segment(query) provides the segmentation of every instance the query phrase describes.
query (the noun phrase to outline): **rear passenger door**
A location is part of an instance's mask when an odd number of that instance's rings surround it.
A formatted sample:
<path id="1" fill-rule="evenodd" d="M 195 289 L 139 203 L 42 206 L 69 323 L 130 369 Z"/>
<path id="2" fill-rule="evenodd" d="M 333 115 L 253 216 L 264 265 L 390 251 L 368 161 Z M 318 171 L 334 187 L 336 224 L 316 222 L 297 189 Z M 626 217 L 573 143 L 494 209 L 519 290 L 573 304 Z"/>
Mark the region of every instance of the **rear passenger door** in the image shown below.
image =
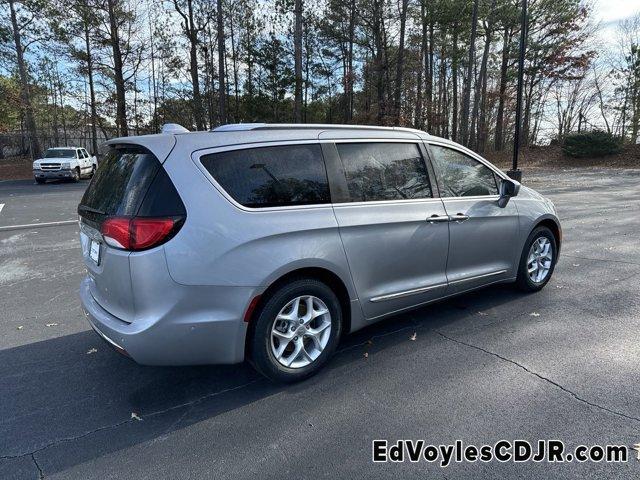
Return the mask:
<path id="1" fill-rule="evenodd" d="M 77 149 L 76 154 L 76 155 L 78 159 L 78 164 L 82 172 L 83 173 L 84 173 L 87 167 L 87 163 L 88 163 L 83 150 L 81 149 Z"/>
<path id="2" fill-rule="evenodd" d="M 449 225 L 450 235 L 447 271 L 447 277 L 450 284 L 448 293 L 456 293 L 499 280 L 514 276 L 513 266 L 517 248 L 518 216 L 515 202 L 509 202 L 505 208 L 498 207 L 498 184 L 499 176 L 485 164 L 467 153 L 453 146 L 441 144 L 430 144 L 429 151 L 444 206 L 451 220 Z"/>
<path id="3" fill-rule="evenodd" d="M 440 198 L 434 198 L 429 167 L 425 161 L 423 146 L 418 142 L 368 141 L 325 143 L 325 158 L 330 163 L 334 157 L 342 172 L 338 179 L 345 183 L 337 192 L 332 192 L 335 213 L 353 279 L 365 316 L 370 319 L 432 300 L 442 295 L 446 289 L 446 265 L 449 233 L 446 213 Z"/>

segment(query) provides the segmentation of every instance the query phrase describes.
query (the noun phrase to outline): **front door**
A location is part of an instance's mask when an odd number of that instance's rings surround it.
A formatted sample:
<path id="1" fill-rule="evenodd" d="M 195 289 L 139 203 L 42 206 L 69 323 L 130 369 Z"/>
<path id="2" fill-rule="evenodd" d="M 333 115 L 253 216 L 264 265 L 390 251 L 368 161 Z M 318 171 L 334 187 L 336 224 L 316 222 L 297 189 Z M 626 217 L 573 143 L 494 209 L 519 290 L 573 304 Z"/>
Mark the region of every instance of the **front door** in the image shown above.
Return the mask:
<path id="1" fill-rule="evenodd" d="M 428 149 L 438 181 L 441 197 L 450 220 L 449 226 L 450 236 L 447 271 L 449 286 L 448 293 L 456 293 L 486 284 L 515 276 L 514 265 L 515 256 L 519 250 L 517 245 L 518 225 L 518 213 L 514 202 L 509 202 L 505 208 L 498 207 L 498 187 L 499 175 L 482 162 L 461 150 L 445 145 L 431 144 Z"/>
<path id="2" fill-rule="evenodd" d="M 366 141 L 337 143 L 336 147 L 346 176 L 346 197 L 344 202 L 333 205 L 353 279 L 365 316 L 370 319 L 432 300 L 446 292 L 446 265 L 449 236 L 447 215 L 440 199 L 434 198 L 427 166 L 419 142 L 384 142 Z"/>

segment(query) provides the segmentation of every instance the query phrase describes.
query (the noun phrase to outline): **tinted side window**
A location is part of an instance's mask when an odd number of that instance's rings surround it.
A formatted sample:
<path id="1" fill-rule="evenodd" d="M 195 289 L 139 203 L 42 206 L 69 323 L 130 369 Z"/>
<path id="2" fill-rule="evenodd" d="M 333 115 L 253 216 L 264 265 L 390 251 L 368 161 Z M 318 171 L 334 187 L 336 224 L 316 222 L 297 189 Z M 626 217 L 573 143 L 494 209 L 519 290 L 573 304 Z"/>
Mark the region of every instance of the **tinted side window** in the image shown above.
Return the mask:
<path id="1" fill-rule="evenodd" d="M 498 190 L 493 171 L 482 163 L 462 153 L 452 149 L 431 144 L 430 149 L 434 166 L 440 180 L 441 196 L 446 197 L 457 197 L 491 195 L 498 195 Z"/>
<path id="2" fill-rule="evenodd" d="M 340 143 L 336 145 L 344 166 L 350 198 L 352 202 L 367 201 L 396 200 L 422 198 L 430 198 L 432 194 L 427 171 L 425 163 L 416 144 L 412 143 Z"/>
<path id="3" fill-rule="evenodd" d="M 223 188 L 240 204 L 250 207 L 267 207 L 330 203 L 328 180 L 320 145 L 316 144 L 306 144 L 255 148 L 229 151 L 205 155 L 201 159 L 202 164 Z"/>

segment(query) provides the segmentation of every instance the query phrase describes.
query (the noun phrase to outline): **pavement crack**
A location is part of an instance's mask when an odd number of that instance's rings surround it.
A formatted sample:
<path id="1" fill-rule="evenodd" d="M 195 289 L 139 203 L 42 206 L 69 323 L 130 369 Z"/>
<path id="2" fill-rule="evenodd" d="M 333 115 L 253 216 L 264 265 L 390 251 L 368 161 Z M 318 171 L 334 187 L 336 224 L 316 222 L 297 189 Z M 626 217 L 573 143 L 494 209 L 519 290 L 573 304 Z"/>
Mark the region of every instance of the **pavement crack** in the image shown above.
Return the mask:
<path id="1" fill-rule="evenodd" d="M 42 469 L 38 463 L 35 457 L 35 454 L 33 453 L 30 454 L 32 460 L 38 471 L 39 479 L 45 479 L 44 474 Z"/>
<path id="2" fill-rule="evenodd" d="M 592 402 L 581 397 L 572 391 L 560 384 L 530 369 L 524 365 L 516 361 L 503 356 L 499 354 L 470 343 L 451 337 L 437 330 L 434 330 L 435 333 L 444 338 L 450 341 L 467 347 L 472 348 L 512 364 L 518 367 L 528 373 L 556 387 L 572 397 L 576 400 L 589 406 L 622 418 L 635 421 L 640 423 L 640 418 L 631 416 L 626 414 Z"/>
<path id="3" fill-rule="evenodd" d="M 373 340 L 382 338 L 396 334 L 405 331 L 410 330 L 414 330 L 422 327 L 411 324 L 413 325 L 402 327 L 398 329 L 371 336 L 365 341 L 350 345 L 344 347 L 337 350 L 335 354 L 339 354 L 360 347 L 368 345 L 372 345 Z"/>
<path id="4" fill-rule="evenodd" d="M 143 415 L 143 418 L 153 417 L 167 413 L 174 410 L 186 407 L 192 407 L 197 404 L 209 398 L 233 391 L 239 390 L 254 384 L 262 380 L 262 378 L 258 378 L 243 384 L 203 395 L 193 400 L 169 407 L 158 411 L 152 412 L 146 415 Z"/>
<path id="5" fill-rule="evenodd" d="M 46 444 L 32 451 L 9 455 L 4 455 L 0 456 L 0 460 L 5 459 L 13 459 L 31 456 L 35 464 L 37 465 L 34 455 L 57 445 L 75 441 L 103 431 L 119 428 L 124 425 L 140 421 L 133 418 L 87 431 L 81 434 L 57 439 Z M 220 390 L 203 395 L 190 401 L 159 410 L 143 415 L 141 419 L 156 417 L 174 410 L 186 407 L 191 407 L 207 399 L 230 392 L 239 390 L 263 380 L 259 378 L 240 385 Z M 184 414 L 180 420 L 184 418 Z"/>

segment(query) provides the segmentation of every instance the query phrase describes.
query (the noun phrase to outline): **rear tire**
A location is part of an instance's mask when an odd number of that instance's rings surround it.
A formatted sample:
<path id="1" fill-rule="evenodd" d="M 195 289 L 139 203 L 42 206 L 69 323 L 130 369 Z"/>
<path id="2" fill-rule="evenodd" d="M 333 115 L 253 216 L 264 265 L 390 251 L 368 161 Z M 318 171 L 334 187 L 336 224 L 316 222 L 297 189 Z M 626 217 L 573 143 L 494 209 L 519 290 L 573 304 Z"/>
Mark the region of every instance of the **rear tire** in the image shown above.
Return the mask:
<path id="1" fill-rule="evenodd" d="M 550 229 L 541 225 L 532 231 L 524 245 L 519 264 L 516 285 L 519 289 L 525 292 L 535 292 L 541 290 L 549 281 L 553 273 L 557 259 L 557 246 L 555 237 Z"/>
<path id="2" fill-rule="evenodd" d="M 40 178 L 35 178 L 36 183 L 41 185 L 42 184 L 46 183 L 46 179 Z"/>
<path id="3" fill-rule="evenodd" d="M 249 361 L 258 371 L 273 381 L 287 383 L 300 381 L 318 372 L 327 362 L 336 350 L 342 332 L 342 312 L 340 302 L 333 290 L 319 280 L 308 278 L 301 278 L 293 280 L 279 288 L 268 297 L 257 315 L 252 319 L 255 323 L 249 343 Z"/>

